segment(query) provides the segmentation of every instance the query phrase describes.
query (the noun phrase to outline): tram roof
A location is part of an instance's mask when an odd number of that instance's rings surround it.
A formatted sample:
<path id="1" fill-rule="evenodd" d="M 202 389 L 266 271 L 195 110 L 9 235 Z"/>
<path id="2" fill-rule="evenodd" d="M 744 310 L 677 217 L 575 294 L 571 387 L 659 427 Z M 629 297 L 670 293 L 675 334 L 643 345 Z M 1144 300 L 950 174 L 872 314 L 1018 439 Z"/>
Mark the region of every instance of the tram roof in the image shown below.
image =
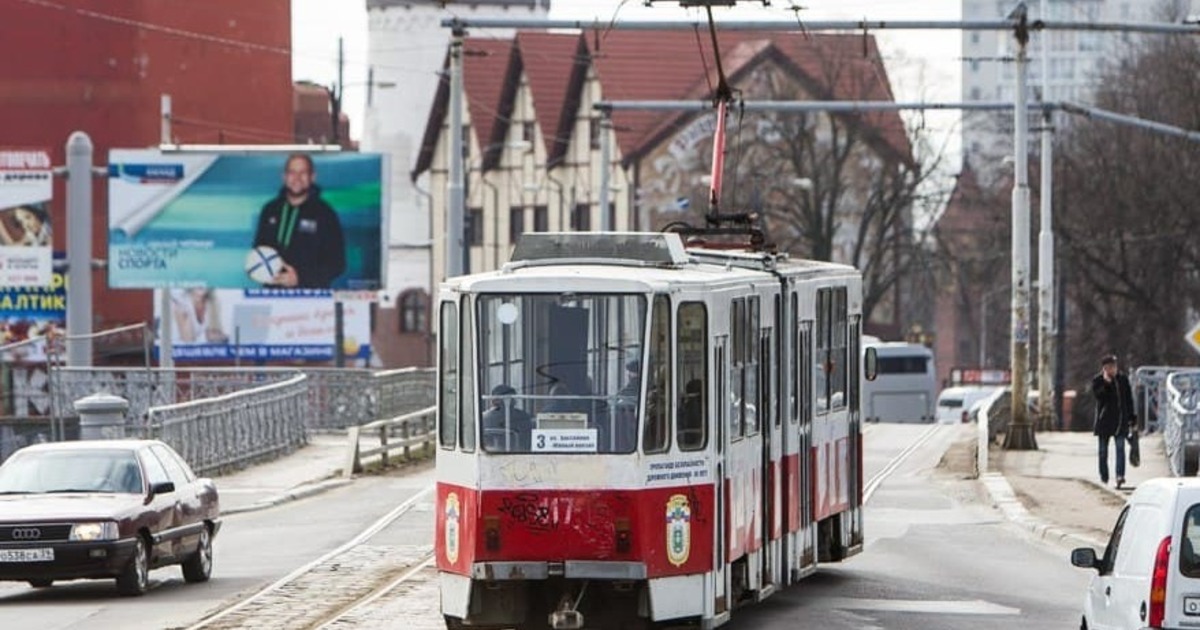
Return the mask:
<path id="1" fill-rule="evenodd" d="M 552 292 L 559 288 L 556 283 L 568 283 L 572 290 L 603 292 L 651 292 L 675 287 L 698 286 L 716 287 L 739 284 L 776 281 L 772 269 L 788 277 L 802 277 L 814 275 L 838 275 L 856 273 L 853 267 L 833 263 L 789 258 L 762 252 L 695 248 L 685 249 L 677 234 L 663 233 L 542 233 L 525 235 L 514 254 L 514 259 L 500 270 L 449 279 L 446 284 L 451 288 L 471 292 L 498 292 L 511 291 Z"/>

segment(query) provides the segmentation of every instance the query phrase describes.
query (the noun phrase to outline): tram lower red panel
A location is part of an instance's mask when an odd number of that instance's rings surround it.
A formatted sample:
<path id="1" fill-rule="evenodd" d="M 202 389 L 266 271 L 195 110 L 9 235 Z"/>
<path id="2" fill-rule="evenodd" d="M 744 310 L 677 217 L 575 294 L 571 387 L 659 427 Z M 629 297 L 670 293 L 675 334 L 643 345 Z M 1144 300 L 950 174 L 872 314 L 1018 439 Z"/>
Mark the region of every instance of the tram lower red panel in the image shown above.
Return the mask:
<path id="1" fill-rule="evenodd" d="M 469 575 L 473 563 L 493 561 L 509 562 L 582 560 L 645 562 L 648 578 L 707 572 L 713 568 L 714 498 L 712 485 L 632 490 L 476 490 L 439 482 L 437 490 L 437 532 L 435 544 L 439 569 Z"/>

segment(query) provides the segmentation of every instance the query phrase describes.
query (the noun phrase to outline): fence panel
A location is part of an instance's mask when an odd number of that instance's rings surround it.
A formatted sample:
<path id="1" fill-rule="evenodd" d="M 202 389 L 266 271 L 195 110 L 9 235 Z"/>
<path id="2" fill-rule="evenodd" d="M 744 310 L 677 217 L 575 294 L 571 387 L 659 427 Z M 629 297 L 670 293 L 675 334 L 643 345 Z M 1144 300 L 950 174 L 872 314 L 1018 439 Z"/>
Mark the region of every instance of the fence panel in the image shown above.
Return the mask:
<path id="1" fill-rule="evenodd" d="M 285 381 L 200 400 L 150 408 L 147 436 L 164 441 L 177 450 L 200 475 L 211 475 L 288 453 L 306 443 L 307 439 L 303 418 L 308 396 L 307 376 L 301 374 Z"/>

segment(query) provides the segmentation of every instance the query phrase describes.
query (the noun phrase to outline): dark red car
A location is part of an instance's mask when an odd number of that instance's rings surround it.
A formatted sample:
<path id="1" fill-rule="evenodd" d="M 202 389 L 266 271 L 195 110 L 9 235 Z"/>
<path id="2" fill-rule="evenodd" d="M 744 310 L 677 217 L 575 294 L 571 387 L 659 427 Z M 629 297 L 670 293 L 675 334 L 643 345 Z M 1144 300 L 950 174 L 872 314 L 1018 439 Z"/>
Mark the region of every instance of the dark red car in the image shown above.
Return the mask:
<path id="1" fill-rule="evenodd" d="M 115 578 L 118 591 L 124 595 L 141 595 L 149 588 L 149 570 L 172 564 L 181 564 L 186 582 L 206 582 L 212 573 L 212 540 L 220 528 L 218 493 L 211 479 L 197 478 L 183 459 L 165 443 L 149 440 L 97 440 L 33 445 L 17 451 L 0 468 L 0 580 L 25 581 L 36 587 L 47 587 L 57 580 Z"/>

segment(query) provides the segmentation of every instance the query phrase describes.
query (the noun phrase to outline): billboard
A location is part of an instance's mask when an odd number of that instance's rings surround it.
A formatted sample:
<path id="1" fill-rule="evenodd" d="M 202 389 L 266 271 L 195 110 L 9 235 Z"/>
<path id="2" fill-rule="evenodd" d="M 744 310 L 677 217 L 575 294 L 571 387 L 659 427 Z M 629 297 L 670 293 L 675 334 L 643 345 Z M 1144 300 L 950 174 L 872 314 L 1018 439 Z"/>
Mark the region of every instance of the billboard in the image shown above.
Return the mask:
<path id="1" fill-rule="evenodd" d="M 47 360 L 45 338 L 52 332 L 64 332 L 66 327 L 66 273 L 52 270 L 49 286 L 39 287 L 0 287 L 0 345 L 17 344 L 29 340 L 38 340 L 33 343 L 19 345 L 0 353 L 0 360 L 11 361 L 43 362 Z M 61 254 L 55 258 L 63 259 Z"/>
<path id="2" fill-rule="evenodd" d="M 170 290 L 173 357 L 177 362 L 194 361 L 234 362 L 297 361 L 325 362 L 334 360 L 335 324 L 335 305 L 330 291 L 302 289 L 287 290 L 271 289 L 225 290 L 191 288 Z M 370 301 L 343 302 L 343 349 L 347 362 L 357 361 L 365 365 L 370 356 Z M 156 318 L 161 317 L 161 300 L 156 300 Z"/>
<path id="3" fill-rule="evenodd" d="M 53 171 L 48 151 L 39 149 L 0 149 L 0 287 L 44 287 L 50 284 L 53 265 L 50 210 L 49 206 L 53 193 Z"/>
<path id="4" fill-rule="evenodd" d="M 382 288 L 384 162 L 381 155 L 356 153 L 164 153 L 157 150 L 113 149 L 109 157 L 109 285 L 115 288 L 312 289 L 377 290 Z"/>

